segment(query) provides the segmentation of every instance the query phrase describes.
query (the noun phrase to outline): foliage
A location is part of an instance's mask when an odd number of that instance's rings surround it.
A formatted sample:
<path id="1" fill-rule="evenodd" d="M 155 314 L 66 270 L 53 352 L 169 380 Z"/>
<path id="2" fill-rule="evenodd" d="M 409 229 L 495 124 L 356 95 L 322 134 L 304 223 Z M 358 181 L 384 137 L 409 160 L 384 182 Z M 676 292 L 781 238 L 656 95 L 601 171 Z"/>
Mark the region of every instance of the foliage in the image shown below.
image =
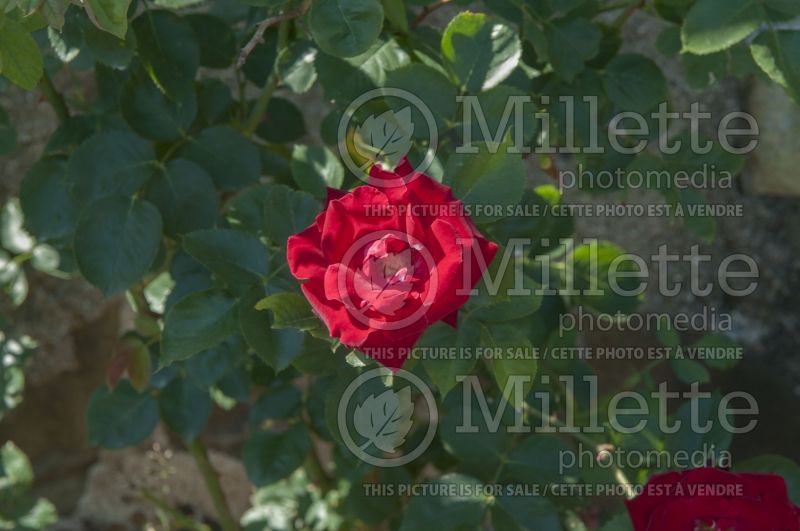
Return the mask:
<path id="1" fill-rule="evenodd" d="M 529 172 L 547 170 L 557 158 L 524 155 L 509 149 L 515 122 L 502 120 L 508 95 L 534 95 L 533 110 L 550 112 L 548 136 L 525 114 L 525 142 L 589 146 L 591 109 L 579 103 L 572 133 L 558 95 L 597 96 L 601 131 L 617 111 L 653 112 L 670 94 L 658 62 L 639 54 L 620 53 L 623 25 L 637 8 L 667 23 L 658 45 L 662 55 L 680 54 L 688 83 L 702 89 L 729 75 L 770 77 L 800 104 L 800 32 L 781 28 L 800 12 L 794 0 L 658 0 L 625 4 L 602 0 L 487 0 L 478 14 L 459 7 L 444 28 L 428 24 L 431 8 L 413 0 L 215 0 L 198 4 L 190 0 L 90 0 L 86 2 L 0 0 L 0 73 L 11 83 L 30 90 L 38 85 L 61 119 L 41 158 L 23 179 L 19 200 L 10 202 L 3 212 L 0 281 L 11 298 L 21 304 L 26 292 L 25 264 L 54 275 L 83 277 L 108 296 L 125 293 L 136 313 L 135 329 L 125 332 L 109 366 L 109 385 L 95 391 L 88 409 L 90 442 L 109 449 L 142 443 L 160 421 L 188 444 L 198 442 L 214 407 L 248 409 L 249 433 L 242 457 L 257 492 L 241 526 L 245 529 L 396 527 L 403 529 L 481 528 L 554 530 L 581 524 L 577 515 L 591 503 L 580 497 L 538 497 L 523 506 L 518 497 L 365 497 L 364 483 L 426 481 L 438 485 L 555 481 L 614 482 L 610 471 L 576 470 L 560 478 L 557 453 L 575 442 L 541 434 L 494 434 L 477 444 L 455 431 L 455 416 L 467 405 L 454 389 L 456 374 L 476 373 L 507 424 L 516 407 L 535 419 L 532 390 L 549 391 L 562 402 L 568 399 L 557 375 L 591 375 L 593 369 L 583 360 L 423 360 L 404 367 L 432 385 L 443 418 L 432 448 L 405 468 L 378 470 L 356 460 L 340 442 L 334 408 L 346 383 L 376 364 L 330 339 L 286 268 L 286 240 L 312 223 L 324 204 L 327 187 L 348 190 L 361 183 L 340 160 L 338 122 L 351 101 L 372 88 L 395 87 L 414 93 L 432 112 L 442 145 L 427 171 L 478 213 L 482 204 L 505 207 L 472 215 L 481 230 L 500 243 L 524 235 L 537 241 L 515 260 L 531 264 L 550 258 L 526 283 L 556 288 L 574 280 L 585 286 L 608 276 L 608 264 L 623 251 L 608 241 L 567 249 L 552 243 L 573 234 L 573 218 L 552 213 L 514 218 L 506 207 L 556 207 L 563 201 L 555 186 L 531 186 Z M 417 347 L 574 346 L 575 338 L 559 332 L 557 317 L 579 306 L 606 313 L 633 313 L 639 297 L 534 295 L 513 299 L 488 293 L 484 285 L 461 311 L 457 331 L 440 324 L 429 329 Z M 52 521 L 52 506 L 15 496 L 30 485 L 30 466 L 10 442 L 3 449 L 0 515 L 28 530 Z M 692 171 L 710 163 L 738 174 L 743 158 L 716 149 L 706 155 L 576 154 L 575 163 L 590 170 L 647 168 Z M 345 131 L 353 157 L 375 135 L 377 117 L 392 110 L 403 119 L 383 126 L 409 130 L 410 159 L 416 164 L 425 158 L 427 123 L 419 113 L 403 114 L 396 101 L 382 96 Z M 458 96 L 477 95 L 498 137 L 471 153 L 456 153 L 465 117 Z M 644 448 L 688 445 L 681 433 L 669 437 L 589 436 L 589 443 Z M 687 360 L 671 364 L 680 381 L 704 383 L 731 364 Z M 6 337 L 2 367 L 5 408 L 18 401 L 21 369 Z M 50 80 L 66 70 L 92 78 L 92 90 L 64 98 Z M 526 389 L 522 402 L 503 392 L 510 374 L 555 376 Z M 0 109 L 0 153 L 10 152 L 17 141 L 8 116 Z M 714 219 L 688 217 L 684 223 L 701 238 L 714 237 Z M 705 203 L 701 193 L 660 190 L 669 204 Z M 652 368 L 631 375 L 628 386 L 654 390 Z M 298 102 L 312 98 L 330 113 L 321 120 Z M 777 460 L 749 463 L 752 468 L 788 470 L 790 465 Z M 588 390 L 582 387 L 570 396 L 584 416 Z M 6 483 L 14 492 L 14 514 L 6 516 Z M 659 339 L 669 346 L 681 345 L 678 335 L 666 330 Z M 319 463 L 318 445 L 329 448 L 333 463 Z M 624 529 L 619 517 L 607 513 L 608 529 Z M 707 336 L 703 345 L 728 344 L 726 337 Z M 588 265 L 594 252 L 601 256 L 601 272 Z M 654 470 L 643 467 L 633 479 L 641 481 Z"/>

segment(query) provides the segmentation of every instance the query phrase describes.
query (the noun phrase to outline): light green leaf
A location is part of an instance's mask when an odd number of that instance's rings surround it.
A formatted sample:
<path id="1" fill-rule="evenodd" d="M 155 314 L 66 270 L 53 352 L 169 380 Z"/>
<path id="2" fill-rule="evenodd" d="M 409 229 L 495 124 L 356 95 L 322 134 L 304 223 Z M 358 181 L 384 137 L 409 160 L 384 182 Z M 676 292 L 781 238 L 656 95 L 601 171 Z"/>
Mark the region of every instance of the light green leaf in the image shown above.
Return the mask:
<path id="1" fill-rule="evenodd" d="M 684 51 L 700 55 L 717 52 L 729 48 L 744 39 L 756 30 L 765 19 L 765 14 L 761 0 L 698 0 L 689 11 L 682 25 L 682 40 Z"/>
<path id="2" fill-rule="evenodd" d="M 313 2 L 308 18 L 310 31 L 319 47 L 326 52 L 335 56 L 344 57 L 352 57 L 367 51 L 376 41 L 381 31 L 383 24 L 383 9 L 379 0 L 320 0 Z"/>
<path id="3" fill-rule="evenodd" d="M 327 187 L 338 188 L 342 186 L 344 178 L 344 168 L 339 160 L 331 150 L 323 146 L 308 146 L 299 144 L 294 146 L 292 153 L 291 168 L 293 178 L 299 187 L 303 190 L 310 193 L 319 200 L 325 200 L 327 193 Z"/>
<path id="4" fill-rule="evenodd" d="M 441 43 L 442 55 L 465 90 L 475 93 L 495 87 L 508 77 L 519 63 L 521 52 L 521 44 L 515 30 L 498 19 L 488 17 L 484 14 L 462 12 L 451 20 L 444 32 Z"/>
<path id="5" fill-rule="evenodd" d="M 302 330 L 309 330 L 319 326 L 320 321 L 312 311 L 310 306 L 304 296 L 298 293 L 290 292 L 283 292 L 268 296 L 262 299 L 256 304 L 255 308 L 262 311 L 267 310 L 271 310 L 273 317 L 273 328 L 296 328 Z"/>
<path id="6" fill-rule="evenodd" d="M 0 17 L 0 72 L 13 83 L 27 90 L 34 90 L 43 74 L 43 64 L 42 57 L 37 44 L 29 32 L 23 25 L 8 17 Z"/>
<path id="7" fill-rule="evenodd" d="M 124 39 L 127 32 L 128 22 L 127 16 L 130 0 L 86 0 L 86 6 L 87 13 L 94 24 L 98 27 L 116 36 L 120 39 Z"/>

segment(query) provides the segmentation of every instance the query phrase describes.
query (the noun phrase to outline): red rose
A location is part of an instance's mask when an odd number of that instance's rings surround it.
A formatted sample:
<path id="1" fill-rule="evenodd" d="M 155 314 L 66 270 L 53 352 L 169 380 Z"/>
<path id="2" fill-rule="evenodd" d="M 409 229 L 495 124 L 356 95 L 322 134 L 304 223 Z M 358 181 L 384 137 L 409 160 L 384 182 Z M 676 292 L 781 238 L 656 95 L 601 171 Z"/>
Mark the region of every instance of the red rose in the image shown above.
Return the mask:
<path id="1" fill-rule="evenodd" d="M 368 186 L 361 186 L 348 193 L 330 189 L 327 205 L 311 226 L 287 241 L 287 257 L 291 273 L 302 282 L 302 291 L 327 327 L 331 336 L 394 369 L 399 368 L 427 326 L 442 320 L 455 327 L 457 311 L 468 299 L 468 290 L 474 286 L 496 253 L 497 245 L 483 237 L 464 213 L 462 203 L 454 198 L 451 189 L 416 171 L 404 159 L 393 173 L 373 165 Z"/>
<path id="2" fill-rule="evenodd" d="M 652 477 L 640 495 L 626 504 L 634 526 L 634 531 L 696 531 L 703 530 L 726 531 L 800 531 L 800 510 L 790 502 L 785 481 L 780 476 L 768 474 L 742 473 L 736 474 L 713 468 L 703 468 L 682 472 L 673 472 Z"/>

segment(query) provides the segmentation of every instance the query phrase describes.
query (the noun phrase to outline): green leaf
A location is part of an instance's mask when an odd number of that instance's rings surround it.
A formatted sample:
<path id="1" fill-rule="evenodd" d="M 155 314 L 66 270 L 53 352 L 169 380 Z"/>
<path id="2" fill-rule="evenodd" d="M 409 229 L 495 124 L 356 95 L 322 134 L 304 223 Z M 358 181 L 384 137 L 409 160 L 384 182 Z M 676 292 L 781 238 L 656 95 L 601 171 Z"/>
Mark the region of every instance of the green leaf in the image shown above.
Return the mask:
<path id="1" fill-rule="evenodd" d="M 306 133 L 303 115 L 299 108 L 289 100 L 277 97 L 273 97 L 269 102 L 264 120 L 260 123 L 257 129 L 258 136 L 269 142 L 278 143 L 284 143 L 297 141 Z"/>
<path id="2" fill-rule="evenodd" d="M 197 114 L 197 99 L 194 91 L 187 92 L 181 99 L 172 100 L 159 90 L 149 79 L 139 80 L 132 76 L 123 89 L 121 100 L 121 108 L 123 116 L 134 131 L 146 138 L 160 142 L 168 142 L 178 140 L 185 137 Z"/>
<path id="3" fill-rule="evenodd" d="M 556 435 L 534 434 L 523 439 L 510 453 L 506 462 L 505 474 L 518 481 L 532 483 L 541 485 L 549 482 L 564 481 L 559 468 L 560 458 L 563 453 L 571 451 L 570 447 Z"/>
<path id="4" fill-rule="evenodd" d="M 376 41 L 381 31 L 383 24 L 383 9 L 381 3 L 377 0 L 319 0 L 312 3 L 311 9 L 308 17 L 309 28 L 313 37 L 320 48 L 331 55 L 342 57 L 352 57 L 367 51 Z"/>
<path id="5" fill-rule="evenodd" d="M 616 273 L 611 274 L 611 265 L 621 256 L 625 254 L 623 250 L 609 242 L 593 241 L 575 248 L 568 256 L 565 266 L 560 272 L 562 280 L 567 289 L 573 289 L 580 292 L 572 297 L 574 304 L 586 306 L 598 312 L 614 315 L 618 313 L 632 313 L 641 301 L 641 295 L 627 295 L 635 290 L 643 280 L 639 278 L 622 276 L 638 270 L 630 260 L 620 260 L 615 263 Z M 610 282 L 615 279 L 619 289 L 614 289 Z"/>
<path id="6" fill-rule="evenodd" d="M 449 65 L 464 90 L 475 93 L 495 87 L 508 77 L 519 63 L 521 52 L 521 44 L 516 31 L 498 19 L 477 13 L 463 12 L 452 19 L 443 33 L 441 44 L 442 55 Z"/>
<path id="7" fill-rule="evenodd" d="M 180 100 L 189 92 L 194 90 L 194 82 L 200 60 L 200 51 L 194 31 L 188 22 L 167 11 L 149 11 L 136 18 L 132 24 L 137 38 L 137 52 L 144 66 L 156 85 L 174 100 Z"/>
<path id="8" fill-rule="evenodd" d="M 190 293 L 179 300 L 166 314 L 161 346 L 161 365 L 166 366 L 176 361 L 186 359 L 220 344 L 237 329 L 236 310 L 236 300 L 229 297 L 219 290 L 212 289 Z"/>
<path id="9" fill-rule="evenodd" d="M 216 126 L 201 131 L 197 137 L 191 140 L 189 145 L 184 152 L 184 156 L 202 166 L 211 176 L 216 185 L 223 190 L 233 190 L 257 182 L 261 172 L 261 163 L 257 148 L 238 132 L 228 126 Z"/>
<path id="10" fill-rule="evenodd" d="M 318 49 L 309 41 L 293 41 L 288 47 L 284 49 L 278 59 L 278 69 L 280 78 L 294 93 L 299 94 L 307 92 L 313 85 L 317 78 L 317 74 L 314 64 Z"/>
<path id="11" fill-rule="evenodd" d="M 101 290 L 107 296 L 127 288 L 141 278 L 149 269 L 155 260 L 161 241 L 162 221 L 157 209 L 150 203 L 140 200 L 133 200 L 127 197 L 114 196 L 98 201 L 85 210 L 78 223 L 74 242 L 75 252 L 78 267 L 86 279 Z"/>
<path id="12" fill-rule="evenodd" d="M 260 290 L 253 290 L 242 298 L 239 309 L 240 328 L 247 343 L 256 353 L 260 358 L 277 372 L 284 370 L 300 356 L 309 350 L 308 347 L 317 341 L 309 335 L 295 329 L 273 329 L 270 313 L 265 311 L 257 310 L 254 306 L 264 297 Z"/>
<path id="13" fill-rule="evenodd" d="M 263 214 L 265 223 L 264 230 L 265 234 L 276 243 L 283 246 L 290 236 L 298 233 L 312 224 L 321 206 L 311 195 L 304 192 L 295 190 L 283 185 L 267 185 L 267 192 L 265 197 Z"/>
<path id="14" fill-rule="evenodd" d="M 765 14 L 761 0 L 699 0 L 692 6 L 685 19 L 682 26 L 682 39 L 684 51 L 700 55 L 717 52 L 728 48 L 741 41 L 756 30 L 765 19 Z"/>
<path id="15" fill-rule="evenodd" d="M 202 433 L 211 413 L 212 403 L 208 391 L 196 385 L 187 378 L 176 378 L 160 392 L 159 399 L 159 406 L 161 417 L 170 429 L 181 437 L 184 442 L 191 442 Z"/>
<path id="16" fill-rule="evenodd" d="M 434 488 L 438 495 L 416 496 L 412 497 L 404 516 L 401 526 L 399 531 L 446 531 L 463 528 L 472 529 L 479 528 L 483 520 L 489 501 L 484 496 L 479 496 L 481 483 L 473 478 L 464 475 L 451 473 L 430 482 L 439 486 Z M 454 489 L 455 495 L 451 496 L 448 489 Z"/>
<path id="17" fill-rule="evenodd" d="M 338 188 L 342 186 L 344 178 L 344 168 L 339 160 L 331 150 L 323 146 L 308 146 L 299 144 L 294 146 L 292 153 L 291 169 L 294 180 L 301 189 L 312 194 L 316 198 L 321 201 L 325 199 L 327 194 L 327 187 Z"/>
<path id="18" fill-rule="evenodd" d="M 550 62 L 556 74 L 566 82 L 572 82 L 578 74 L 584 70 L 586 62 L 591 59 L 597 54 L 602 37 L 601 31 L 587 19 L 581 18 L 558 20 L 546 26 L 545 31 Z"/>
<path id="19" fill-rule="evenodd" d="M 0 72 L 13 83 L 27 90 L 34 90 L 43 74 L 43 63 L 41 54 L 35 41 L 23 25 L 8 17 L 0 17 Z"/>
<path id="20" fill-rule="evenodd" d="M 493 506 L 491 511 L 493 528 L 497 531 L 561 531 L 562 529 L 557 509 L 550 500 L 544 497 L 534 497 L 507 495 L 496 497 L 496 502 Z"/>
<path id="21" fill-rule="evenodd" d="M 118 131 L 109 131 L 95 134 L 84 142 L 72 153 L 67 168 L 67 179 L 74 184 L 74 193 L 78 201 L 84 205 L 98 199 L 116 195 L 133 195 L 156 173 L 155 156 L 151 144 L 130 133 Z"/>
<path id="22" fill-rule="evenodd" d="M 365 92 L 386 85 L 387 73 L 409 63 L 409 56 L 401 46 L 394 40 L 388 40 L 384 42 L 378 41 L 364 53 L 349 59 L 343 59 L 321 52 L 317 56 L 315 64 L 320 82 L 328 99 L 345 106 Z"/>
<path id="23" fill-rule="evenodd" d="M 678 359 L 674 358 L 670 360 L 671 367 L 680 381 L 689 384 L 695 383 L 704 384 L 709 382 L 711 378 L 709 372 L 700 362 L 690 359 Z"/>
<path id="24" fill-rule="evenodd" d="M 533 350 L 531 343 L 519 327 L 509 324 L 502 325 L 483 326 L 481 332 L 481 344 L 496 350 L 500 354 L 492 358 L 491 365 L 495 379 L 505 398 L 516 409 L 521 409 L 525 398 L 532 387 L 538 370 L 538 361 L 532 358 Z M 522 382 L 522 402 L 518 402 L 514 387 L 508 384 L 517 376 L 527 377 L 531 380 Z"/>
<path id="25" fill-rule="evenodd" d="M 448 121 L 452 121 L 456 113 L 457 103 L 457 88 L 448 78 L 439 71 L 429 66 L 419 63 L 413 63 L 388 72 L 386 83 L 389 87 L 405 90 L 417 96 L 434 116 L 436 124 L 440 131 L 444 129 Z M 429 138 L 428 124 L 418 107 L 411 105 L 413 129 L 415 137 L 424 140 Z M 408 101 L 394 98 L 387 98 L 389 104 L 396 113 L 409 105 Z"/>
<path id="26" fill-rule="evenodd" d="M 7 490 L 13 489 L 27 490 L 33 484 L 33 471 L 30 462 L 25 454 L 11 441 L 7 441 L 0 449 L 0 479 L 0 493 L 5 494 Z"/>
<path id="27" fill-rule="evenodd" d="M 428 328 L 417 342 L 414 348 L 418 351 L 415 356 L 421 356 L 423 368 L 444 399 L 457 383 L 456 376 L 470 373 L 476 362 L 476 358 L 463 352 L 456 352 L 455 359 L 443 358 L 429 354 L 425 356 L 425 352 L 431 353 L 436 349 L 449 349 L 456 345 L 458 333 L 456 329 L 442 322 L 438 322 Z"/>
<path id="28" fill-rule="evenodd" d="M 300 423 L 282 432 L 263 430 L 254 432 L 245 444 L 243 454 L 243 460 L 249 479 L 258 487 L 272 484 L 288 476 L 302 465 L 310 449 L 310 440 L 305 426 Z"/>
<path id="29" fill-rule="evenodd" d="M 272 312 L 273 320 L 273 328 L 296 328 L 300 330 L 309 330 L 318 327 L 320 322 L 312 310 L 310 305 L 303 295 L 293 292 L 283 292 L 268 296 L 262 299 L 256 304 L 255 308 L 262 311 L 269 310 Z"/>
<path id="30" fill-rule="evenodd" d="M 210 229 L 193 232 L 186 235 L 183 240 L 183 247 L 192 257 L 213 273 L 215 277 L 229 285 L 245 289 L 264 280 L 268 272 L 268 256 L 267 249 L 255 235 L 244 231 L 232 229 Z"/>
<path id="31" fill-rule="evenodd" d="M 163 219 L 164 231 L 167 235 L 173 236 L 201 229 L 211 228 L 216 224 L 219 206 L 218 196 L 211 178 L 206 171 L 195 163 L 185 159 L 174 159 L 150 181 L 144 197 L 158 208 Z"/>
<path id="32" fill-rule="evenodd" d="M 122 69 L 127 67 L 134 55 L 136 43 L 135 36 L 132 31 L 127 31 L 125 38 L 121 39 L 118 37 L 101 29 L 87 21 L 82 24 L 82 31 L 84 40 L 86 47 L 95 60 L 102 63 L 117 69 Z"/>
<path id="33" fill-rule="evenodd" d="M 619 110 L 626 112 L 646 113 L 667 99 L 667 85 L 666 80 L 661 70 L 655 62 L 644 56 L 636 54 L 624 54 L 616 56 L 607 66 L 603 80 L 606 93 Z"/>
<path id="34" fill-rule="evenodd" d="M 35 240 L 23 227 L 24 222 L 23 215 L 18 199 L 12 198 L 4 205 L 0 214 L 0 242 L 3 248 L 11 252 L 18 254 L 27 253 L 31 251 L 35 245 Z"/>
<path id="35" fill-rule="evenodd" d="M 382 5 L 384 10 L 385 16 L 392 26 L 401 32 L 407 33 L 409 29 L 408 20 L 403 0 L 381 0 Z"/>
<path id="36" fill-rule="evenodd" d="M 130 0 L 87 0 L 85 5 L 87 13 L 94 24 L 98 27 L 116 36 L 120 39 L 124 39 L 127 32 L 128 22 L 127 16 Z"/>
<path id="37" fill-rule="evenodd" d="M 750 47 L 753 58 L 760 68 L 774 81 L 785 88 L 791 97 L 800 105 L 800 31 L 766 31 L 756 38 Z"/>
<path id="38" fill-rule="evenodd" d="M 707 334 L 691 345 L 691 348 L 708 350 L 713 349 L 718 351 L 720 355 L 716 355 L 704 358 L 705 364 L 714 369 L 721 370 L 728 370 L 736 366 L 740 360 L 740 356 L 742 349 L 734 340 L 718 332 Z"/>
<path id="39" fill-rule="evenodd" d="M 88 419 L 89 441 L 92 446 L 97 446 L 109 449 L 117 449 L 136 445 L 148 437 L 156 426 L 159 418 L 157 402 L 149 392 L 143 393 L 137 392 L 127 380 L 122 380 L 112 392 L 105 386 L 99 389 L 92 395 L 88 409 Z"/>
<path id="40" fill-rule="evenodd" d="M 222 18 L 203 13 L 194 13 L 183 17 L 191 26 L 194 31 L 199 48 L 199 54 L 200 65 L 210 68 L 223 69 L 231 66 L 238 52 L 236 37 L 230 26 Z"/>
<path id="41" fill-rule="evenodd" d="M 476 223 L 485 223 L 505 217 L 509 214 L 504 210 L 498 214 L 494 207 L 498 205 L 503 209 L 517 204 L 522 196 L 526 176 L 520 153 L 509 153 L 510 135 L 501 144 L 473 144 L 478 148 L 478 153 L 453 153 L 448 160 L 445 172 L 445 184 L 451 186 L 455 195 L 468 207 L 472 209 L 471 216 Z"/>

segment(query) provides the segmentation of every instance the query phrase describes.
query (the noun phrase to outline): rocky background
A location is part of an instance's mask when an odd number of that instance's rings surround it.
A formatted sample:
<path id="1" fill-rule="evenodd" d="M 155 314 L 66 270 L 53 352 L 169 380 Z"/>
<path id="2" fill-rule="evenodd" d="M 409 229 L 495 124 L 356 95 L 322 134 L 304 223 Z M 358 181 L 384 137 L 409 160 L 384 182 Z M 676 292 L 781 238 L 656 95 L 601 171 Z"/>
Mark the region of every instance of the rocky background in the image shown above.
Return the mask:
<path id="1" fill-rule="evenodd" d="M 653 255 L 662 243 L 673 253 L 686 254 L 695 243 L 718 259 L 732 253 L 747 253 L 758 262 L 761 273 L 758 290 L 751 296 L 733 300 L 715 291 L 707 298 L 696 298 L 685 292 L 674 298 L 661 297 L 655 289 L 658 271 L 654 268 L 643 312 L 697 313 L 708 307 L 734 315 L 735 339 L 746 347 L 745 360 L 725 378 L 724 388 L 749 391 L 757 398 L 761 410 L 760 425 L 754 434 L 736 439 L 735 458 L 773 451 L 800 460 L 800 419 L 784 413 L 800 408 L 800 305 L 794 298 L 800 289 L 800 144 L 800 110 L 778 89 L 756 81 L 740 82 L 724 80 L 703 93 L 691 91 L 684 82 L 679 59 L 659 56 L 652 46 L 662 26 L 645 15 L 636 15 L 627 25 L 626 47 L 656 58 L 666 72 L 677 111 L 686 110 L 694 100 L 717 117 L 731 110 L 747 110 L 756 116 L 761 128 L 761 144 L 749 161 L 740 185 L 734 190 L 713 190 L 707 195 L 711 203 L 738 203 L 744 205 L 744 217 L 719 219 L 717 239 L 706 245 L 684 227 L 660 218 L 579 218 L 578 237 L 603 237 L 640 256 Z M 98 291 L 80 280 L 59 280 L 31 273 L 29 298 L 19 310 L 4 302 L 1 310 L 18 332 L 35 337 L 41 345 L 28 367 L 24 402 L 0 422 L 0 441 L 12 439 L 28 454 L 35 468 L 38 494 L 51 499 L 66 518 L 58 529 L 73 531 L 159 528 L 152 504 L 142 498 L 143 489 L 163 503 L 206 517 L 215 513 L 190 456 L 160 431 L 143 447 L 117 452 L 100 452 L 89 447 L 86 437 L 85 411 L 91 392 L 105 381 L 105 372 L 116 337 L 129 318 L 124 299 L 103 300 Z M 56 122 L 50 107 L 35 94 L 9 89 L 0 94 L 0 104 L 9 111 L 19 136 L 17 151 L 0 160 L 0 200 L 17 195 L 20 178 L 39 155 Z M 208 443 L 234 511 L 239 516 L 248 506 L 251 489 L 236 455 L 241 442 L 232 436 L 243 422 L 235 410 L 212 418 Z M 656 345 L 651 334 L 595 334 L 584 339 L 590 344 Z M 305 102 L 307 124 L 320 123 L 326 110 L 311 107 Z M 610 198 L 568 192 L 568 202 L 606 201 Z M 601 376 L 613 379 L 622 372 L 619 364 L 598 367 Z M 627 199 L 632 202 L 661 202 L 660 197 L 638 192 Z M 89 80 L 57 78 L 56 82 L 63 88 L 85 85 Z M 672 280 L 688 278 L 688 269 L 675 268 Z M 444 10 L 436 15 L 447 21 L 450 16 Z"/>

